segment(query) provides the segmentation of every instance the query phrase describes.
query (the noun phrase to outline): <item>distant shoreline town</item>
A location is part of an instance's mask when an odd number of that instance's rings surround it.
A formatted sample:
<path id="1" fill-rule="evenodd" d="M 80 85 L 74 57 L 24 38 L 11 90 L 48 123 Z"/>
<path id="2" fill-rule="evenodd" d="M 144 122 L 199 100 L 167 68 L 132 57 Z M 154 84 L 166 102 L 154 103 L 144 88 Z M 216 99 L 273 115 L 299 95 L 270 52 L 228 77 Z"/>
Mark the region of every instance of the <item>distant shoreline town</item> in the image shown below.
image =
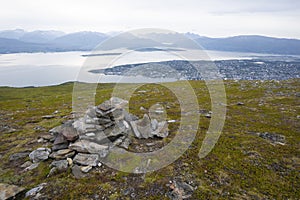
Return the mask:
<path id="1" fill-rule="evenodd" d="M 211 77 L 214 78 L 229 80 L 227 79 L 236 80 L 283 80 L 296 78 L 300 78 L 300 60 L 288 61 L 274 61 L 258 59 L 244 60 L 221 60 L 212 62 L 210 61 L 193 61 L 191 62 L 180 60 L 157 62 L 134 64 L 121 65 L 110 68 L 94 70 L 90 70 L 91 73 L 99 73 L 107 75 L 132 76 L 143 76 L 149 78 L 172 78 L 178 80 L 205 80 L 201 73 L 201 71 L 205 73 L 213 68 L 217 69 L 214 75 L 219 77 Z"/>

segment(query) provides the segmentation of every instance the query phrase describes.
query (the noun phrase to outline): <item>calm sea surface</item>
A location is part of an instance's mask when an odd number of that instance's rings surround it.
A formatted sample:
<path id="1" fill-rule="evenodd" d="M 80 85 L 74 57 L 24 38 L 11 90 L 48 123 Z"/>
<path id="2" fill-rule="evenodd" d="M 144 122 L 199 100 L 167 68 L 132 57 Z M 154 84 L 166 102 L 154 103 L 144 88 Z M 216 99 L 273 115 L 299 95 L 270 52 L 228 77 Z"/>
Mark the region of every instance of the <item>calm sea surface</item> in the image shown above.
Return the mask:
<path id="1" fill-rule="evenodd" d="M 42 86 L 55 85 L 70 81 L 76 81 L 79 73 L 85 72 L 91 81 L 100 80 L 100 82 L 117 82 L 121 78 L 118 76 L 109 76 L 96 74 L 92 74 L 86 71 L 93 69 L 96 69 L 114 66 L 122 64 L 127 64 L 145 62 L 163 61 L 168 60 L 180 59 L 180 58 L 168 55 L 162 52 L 155 53 L 151 52 L 136 52 L 130 56 L 126 56 L 126 60 L 121 58 L 111 63 L 111 59 L 110 55 L 87 57 L 81 55 L 86 55 L 91 53 L 89 52 L 56 52 L 54 53 L 28 53 L 6 54 L 0 54 L 0 86 L 11 86 L 15 87 L 36 86 Z M 243 53 L 227 52 L 207 51 L 208 56 L 212 60 L 241 59 L 248 59 L 252 57 L 263 55 L 264 54 L 255 54 Z M 97 64 L 93 65 L 90 65 L 90 59 L 95 59 Z M 147 79 L 140 78 L 136 78 L 136 82 L 143 81 L 147 81 Z M 173 80 L 165 80 L 169 82 Z"/>

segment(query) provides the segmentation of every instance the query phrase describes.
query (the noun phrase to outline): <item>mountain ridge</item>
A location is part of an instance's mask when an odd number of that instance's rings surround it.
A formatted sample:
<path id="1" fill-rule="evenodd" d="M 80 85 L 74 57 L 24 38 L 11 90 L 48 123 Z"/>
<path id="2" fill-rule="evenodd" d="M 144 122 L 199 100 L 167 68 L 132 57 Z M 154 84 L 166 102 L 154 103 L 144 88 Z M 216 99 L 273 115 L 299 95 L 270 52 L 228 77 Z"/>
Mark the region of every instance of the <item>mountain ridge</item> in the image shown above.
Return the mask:
<path id="1" fill-rule="evenodd" d="M 4 54 L 6 53 L 37 52 L 53 52 L 76 51 L 89 51 L 94 49 L 99 44 L 110 37 L 109 34 L 98 32 L 85 31 L 70 33 L 66 33 L 59 31 L 52 30 L 48 31 L 42 31 L 40 30 L 28 32 L 21 29 L 17 29 L 15 30 L 8 30 L 0 31 L 0 53 Z M 300 40 L 296 39 L 279 38 L 257 35 L 242 35 L 226 37 L 216 38 L 201 36 L 197 34 L 188 32 L 188 33 L 183 34 L 193 40 L 205 50 L 225 51 L 232 52 L 266 53 L 269 54 L 296 55 L 300 55 Z M 180 42 L 183 35 L 181 34 L 171 34 L 153 33 L 158 40 L 157 40 L 150 42 L 140 38 L 131 37 L 140 43 L 144 42 L 146 47 L 150 44 L 159 45 L 159 40 L 175 44 Z M 128 45 L 126 42 L 122 45 Z M 176 47 L 171 45 L 170 45 L 170 47 Z"/>

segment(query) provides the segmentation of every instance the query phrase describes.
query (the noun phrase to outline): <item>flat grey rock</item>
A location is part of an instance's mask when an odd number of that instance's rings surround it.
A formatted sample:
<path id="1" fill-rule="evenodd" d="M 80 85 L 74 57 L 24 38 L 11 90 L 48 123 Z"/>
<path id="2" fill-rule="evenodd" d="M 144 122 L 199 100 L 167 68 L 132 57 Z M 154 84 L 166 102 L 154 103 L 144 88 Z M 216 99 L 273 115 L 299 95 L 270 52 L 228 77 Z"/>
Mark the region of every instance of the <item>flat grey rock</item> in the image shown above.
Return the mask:
<path id="1" fill-rule="evenodd" d="M 55 127 L 50 130 L 49 131 L 50 134 L 52 135 L 56 135 L 62 132 L 63 126 L 64 125 L 60 125 L 60 126 Z"/>
<path id="2" fill-rule="evenodd" d="M 38 163 L 34 163 L 24 169 L 24 171 L 29 171 L 34 169 L 38 167 L 39 165 L 39 161 Z"/>
<path id="3" fill-rule="evenodd" d="M 57 144 L 53 145 L 52 149 L 51 147 L 52 151 L 56 151 L 64 149 L 67 149 L 69 145 L 69 143 L 60 143 L 62 144 Z"/>
<path id="4" fill-rule="evenodd" d="M 25 188 L 16 186 L 17 185 L 11 185 L 3 183 L 0 183 L 0 199 L 2 200 L 13 199 L 19 194 L 25 190 Z"/>
<path id="5" fill-rule="evenodd" d="M 66 160 L 59 160 L 57 161 L 53 161 L 50 165 L 50 167 L 56 167 L 57 169 L 62 171 L 67 170 L 68 166 L 68 161 Z"/>
<path id="6" fill-rule="evenodd" d="M 92 169 L 92 166 L 84 166 L 80 168 L 82 172 L 87 173 Z"/>
<path id="7" fill-rule="evenodd" d="M 64 159 L 72 157 L 75 155 L 75 151 L 74 151 L 70 149 L 61 149 L 63 150 L 59 150 L 50 154 L 49 157 L 55 159 Z"/>
<path id="8" fill-rule="evenodd" d="M 19 153 L 15 153 L 11 155 L 10 154 L 9 161 L 13 161 L 21 159 L 26 157 L 31 153 L 29 152 L 17 152 Z"/>
<path id="9" fill-rule="evenodd" d="M 152 132 L 152 135 L 154 135 L 158 137 L 164 138 L 168 136 L 169 132 L 168 131 L 168 125 L 166 121 L 161 121 L 163 122 L 158 122 L 158 125 L 156 130 Z"/>
<path id="10" fill-rule="evenodd" d="M 30 159 L 35 163 L 42 161 L 47 160 L 50 154 L 51 150 L 47 148 L 39 148 L 35 150 L 29 154 Z"/>
<path id="11" fill-rule="evenodd" d="M 48 184 L 44 183 L 41 183 L 43 184 L 39 184 L 37 187 L 33 188 L 30 190 L 26 192 L 25 197 L 29 197 L 33 198 L 37 196 L 40 191 Z"/>
<path id="12" fill-rule="evenodd" d="M 32 165 L 33 163 L 31 161 L 27 161 L 20 166 L 22 168 L 26 168 Z"/>
<path id="13" fill-rule="evenodd" d="M 76 179 L 78 179 L 86 177 L 86 173 L 85 175 L 81 170 L 80 166 L 76 165 L 75 164 L 72 168 L 72 173 Z"/>
<path id="14" fill-rule="evenodd" d="M 149 116 L 146 114 L 145 113 L 143 119 L 140 120 L 136 123 L 138 131 L 140 132 L 142 138 L 148 138 L 152 137 L 151 131 L 152 133 L 151 126 L 151 122 Z"/>
<path id="15" fill-rule="evenodd" d="M 87 154 L 79 153 L 74 157 L 73 162 L 81 165 L 90 166 L 97 166 L 97 165 L 99 161 L 99 156 L 96 154 Z"/>
<path id="16" fill-rule="evenodd" d="M 61 134 L 63 133 L 58 133 L 56 136 L 55 140 L 54 141 L 54 145 L 62 144 L 67 143 L 68 143 L 68 140 Z"/>
<path id="17" fill-rule="evenodd" d="M 79 136 L 76 129 L 72 127 L 64 127 L 62 131 L 62 135 L 67 139 L 65 140 L 71 141 L 75 141 Z"/>
<path id="18" fill-rule="evenodd" d="M 88 153 L 88 149 L 87 151 L 86 146 L 83 142 L 82 144 L 82 140 L 79 140 L 74 143 L 71 143 L 69 146 L 69 148 L 78 152 L 83 153 Z"/>

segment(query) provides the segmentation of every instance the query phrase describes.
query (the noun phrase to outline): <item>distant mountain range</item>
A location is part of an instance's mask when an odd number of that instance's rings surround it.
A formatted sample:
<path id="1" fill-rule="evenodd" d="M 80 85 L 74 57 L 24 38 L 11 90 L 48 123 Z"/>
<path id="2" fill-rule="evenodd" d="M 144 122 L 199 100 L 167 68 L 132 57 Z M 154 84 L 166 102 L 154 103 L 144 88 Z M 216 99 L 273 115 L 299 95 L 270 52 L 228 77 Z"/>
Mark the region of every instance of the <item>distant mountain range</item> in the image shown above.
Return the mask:
<path id="1" fill-rule="evenodd" d="M 27 32 L 21 29 L 17 29 L 15 30 L 10 30 L 0 31 L 0 53 L 39 52 L 52 52 L 75 51 L 90 51 L 106 39 L 111 35 L 97 32 L 79 32 L 67 34 L 59 31 L 37 31 Z M 280 54 L 287 55 L 300 55 L 300 40 L 294 39 L 275 38 L 255 35 L 249 35 L 221 38 L 213 38 L 205 37 L 192 33 L 185 33 L 186 36 L 194 40 L 206 50 L 225 51 L 247 52 L 256 53 Z M 173 44 L 180 44 L 182 35 L 178 34 L 163 34 L 153 33 L 152 37 L 154 40 L 138 38 L 130 34 L 125 34 L 125 37 L 129 38 L 128 43 L 121 43 L 122 47 L 135 48 L 135 44 L 142 44 L 146 47 L 159 46 L 160 42 L 170 43 L 170 48 L 178 46 Z M 114 44 L 119 47 L 120 43 L 116 40 Z M 114 46 L 110 47 L 104 47 L 104 49 L 114 48 Z M 130 40 L 135 41 L 133 44 Z"/>

